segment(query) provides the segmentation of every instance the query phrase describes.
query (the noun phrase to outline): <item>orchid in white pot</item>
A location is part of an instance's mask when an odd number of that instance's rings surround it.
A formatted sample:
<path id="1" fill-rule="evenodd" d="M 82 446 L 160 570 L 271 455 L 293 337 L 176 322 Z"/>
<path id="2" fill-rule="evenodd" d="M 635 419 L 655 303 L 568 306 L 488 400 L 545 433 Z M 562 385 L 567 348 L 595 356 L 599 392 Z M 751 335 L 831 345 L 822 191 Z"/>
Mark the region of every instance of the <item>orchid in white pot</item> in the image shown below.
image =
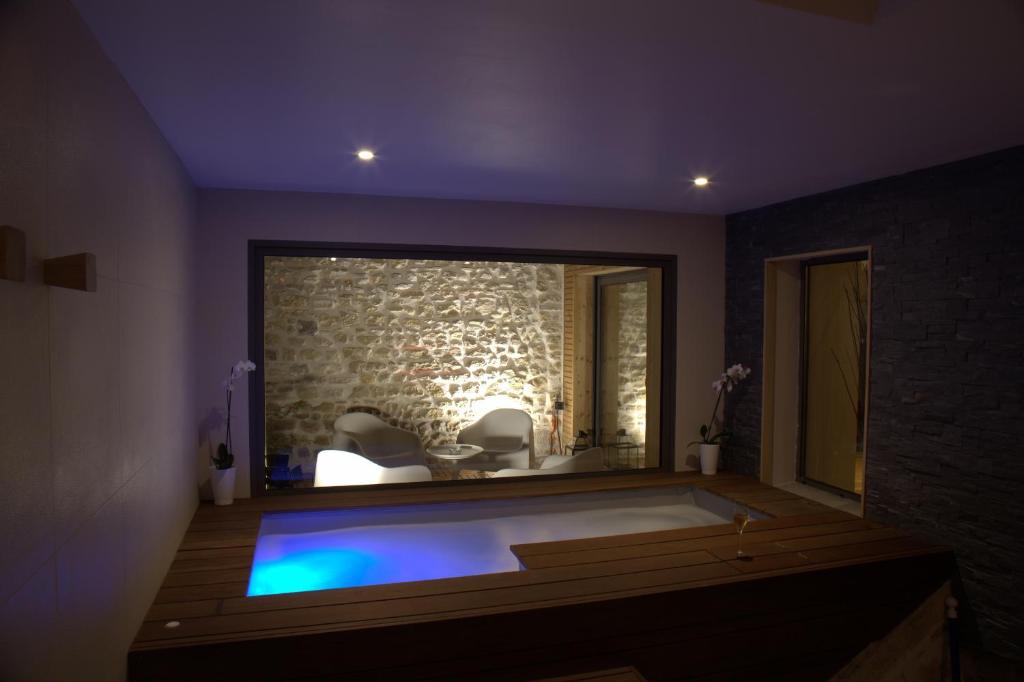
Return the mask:
<path id="1" fill-rule="evenodd" d="M 747 378 L 751 372 L 751 368 L 746 368 L 737 363 L 729 367 L 717 380 L 712 383 L 712 387 L 716 394 L 716 399 L 710 421 L 700 426 L 700 439 L 689 443 L 689 445 L 699 444 L 699 448 L 702 474 L 716 474 L 721 442 L 731 435 L 726 429 L 722 427 L 718 415 L 719 407 L 724 393 L 732 391 L 734 387 Z"/>
<path id="2" fill-rule="evenodd" d="M 226 426 L 225 441 L 220 443 L 217 447 L 216 454 L 211 457 L 211 484 L 213 489 L 215 504 L 220 506 L 232 504 L 234 491 L 235 479 L 234 454 L 232 446 L 231 431 L 231 406 L 235 383 L 244 375 L 255 370 L 255 364 L 248 360 L 240 360 L 231 369 L 228 376 L 222 383 L 222 387 L 225 391 L 226 399 L 226 410 L 225 414 Z"/>

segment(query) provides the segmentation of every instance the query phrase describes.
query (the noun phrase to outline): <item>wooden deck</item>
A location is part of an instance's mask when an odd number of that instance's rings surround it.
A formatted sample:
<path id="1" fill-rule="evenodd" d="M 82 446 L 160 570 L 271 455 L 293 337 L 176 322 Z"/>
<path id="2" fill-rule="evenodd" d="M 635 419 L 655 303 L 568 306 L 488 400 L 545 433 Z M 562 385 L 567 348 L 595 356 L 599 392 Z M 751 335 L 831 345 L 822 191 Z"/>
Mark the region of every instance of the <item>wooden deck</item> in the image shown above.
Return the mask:
<path id="1" fill-rule="evenodd" d="M 646 682 L 636 669 L 630 666 L 621 668 L 562 676 L 555 678 L 548 678 L 544 680 L 539 680 L 536 682 Z"/>
<path id="2" fill-rule="evenodd" d="M 528 680 L 633 665 L 648 679 L 821 679 L 898 622 L 950 575 L 951 555 L 947 549 L 918 541 L 902 531 L 866 521 L 739 476 L 653 473 L 544 482 L 474 483 L 443 489 L 372 490 L 243 500 L 226 509 L 201 504 L 128 656 L 131 680 L 413 679 Z M 252 598 L 244 596 L 261 517 L 265 512 L 527 496 L 668 485 L 695 485 L 775 517 L 750 523 L 743 542 L 751 561 L 736 560 L 736 530 L 727 525 L 519 546 L 512 548 L 527 571 Z"/>

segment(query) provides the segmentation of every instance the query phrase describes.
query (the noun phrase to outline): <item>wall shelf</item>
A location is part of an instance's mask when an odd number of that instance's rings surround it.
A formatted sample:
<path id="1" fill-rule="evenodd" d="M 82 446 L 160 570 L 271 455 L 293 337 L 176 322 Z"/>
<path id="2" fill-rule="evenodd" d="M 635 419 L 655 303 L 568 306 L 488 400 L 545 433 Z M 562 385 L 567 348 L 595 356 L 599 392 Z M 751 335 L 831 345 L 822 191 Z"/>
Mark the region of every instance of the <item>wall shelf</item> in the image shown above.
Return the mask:
<path id="1" fill-rule="evenodd" d="M 47 285 L 92 292 L 96 291 L 96 262 L 95 255 L 91 253 L 81 253 L 61 257 L 45 259 L 44 264 L 44 281 Z"/>
<path id="2" fill-rule="evenodd" d="M 25 234 L 22 230 L 6 225 L 0 225 L 0 279 L 3 279 L 20 282 L 25 280 L 26 248 Z"/>

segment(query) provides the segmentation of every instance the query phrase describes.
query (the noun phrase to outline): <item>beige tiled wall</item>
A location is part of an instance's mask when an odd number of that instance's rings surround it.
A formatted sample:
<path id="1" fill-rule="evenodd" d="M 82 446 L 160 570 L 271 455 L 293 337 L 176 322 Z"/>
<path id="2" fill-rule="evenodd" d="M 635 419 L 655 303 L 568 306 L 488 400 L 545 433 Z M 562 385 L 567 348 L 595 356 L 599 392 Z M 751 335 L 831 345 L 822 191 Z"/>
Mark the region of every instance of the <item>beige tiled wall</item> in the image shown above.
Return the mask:
<path id="1" fill-rule="evenodd" d="M 123 679 L 127 647 L 160 582 L 196 503 L 193 389 L 191 260 L 194 248 L 194 190 L 182 166 L 68 0 L 16 0 L 0 4 L 0 219 L 27 232 L 30 274 L 26 283 L 0 282 L 0 680 Z M 97 255 L 99 279 L 95 294 L 43 286 L 41 259 L 89 250 Z"/>

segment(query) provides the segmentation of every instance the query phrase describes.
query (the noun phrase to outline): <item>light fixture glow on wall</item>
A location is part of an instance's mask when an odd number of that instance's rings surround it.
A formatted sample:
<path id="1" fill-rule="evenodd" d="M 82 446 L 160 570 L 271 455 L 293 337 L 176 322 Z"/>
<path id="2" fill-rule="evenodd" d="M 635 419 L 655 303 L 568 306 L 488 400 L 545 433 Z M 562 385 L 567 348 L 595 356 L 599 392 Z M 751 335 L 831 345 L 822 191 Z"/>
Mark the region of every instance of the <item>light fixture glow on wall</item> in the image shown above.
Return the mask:
<path id="1" fill-rule="evenodd" d="M 375 154 L 372 150 L 363 148 L 357 151 L 356 155 L 360 160 L 365 161 L 371 161 L 375 158 Z"/>
<path id="2" fill-rule="evenodd" d="M 693 184 L 698 187 L 706 187 L 709 183 L 709 179 L 704 176 L 698 176 L 693 179 Z"/>

